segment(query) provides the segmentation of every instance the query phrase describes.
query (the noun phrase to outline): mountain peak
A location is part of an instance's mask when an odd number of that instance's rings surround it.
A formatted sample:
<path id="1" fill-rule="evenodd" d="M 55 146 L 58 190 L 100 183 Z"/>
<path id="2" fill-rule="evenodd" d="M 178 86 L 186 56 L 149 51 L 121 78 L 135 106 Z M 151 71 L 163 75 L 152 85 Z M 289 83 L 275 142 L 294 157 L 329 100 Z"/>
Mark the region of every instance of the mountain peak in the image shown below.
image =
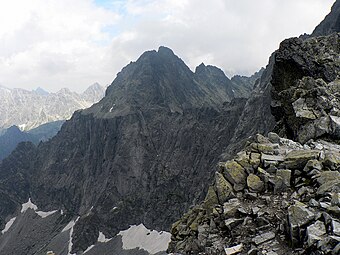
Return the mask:
<path id="1" fill-rule="evenodd" d="M 40 95 L 47 95 L 50 93 L 48 92 L 42 88 L 40 87 L 38 87 L 38 88 L 34 90 L 34 92 Z"/>
<path id="2" fill-rule="evenodd" d="M 164 46 L 160 46 L 158 49 L 158 53 L 164 55 L 175 56 L 174 52 L 169 48 Z"/>

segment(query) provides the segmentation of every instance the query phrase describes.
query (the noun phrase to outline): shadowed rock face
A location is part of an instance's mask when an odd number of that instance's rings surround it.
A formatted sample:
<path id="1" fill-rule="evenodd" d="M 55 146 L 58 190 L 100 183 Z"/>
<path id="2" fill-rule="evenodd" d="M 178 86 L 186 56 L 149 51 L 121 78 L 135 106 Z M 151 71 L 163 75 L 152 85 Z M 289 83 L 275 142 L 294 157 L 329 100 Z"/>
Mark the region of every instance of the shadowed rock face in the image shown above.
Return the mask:
<path id="1" fill-rule="evenodd" d="M 219 83 L 217 77 L 222 77 L 220 73 L 195 74 L 169 49 L 162 47 L 157 51 L 146 52 L 135 62 L 124 68 L 108 89 L 105 98 L 90 108 L 75 113 L 72 118 L 63 125 L 61 131 L 52 139 L 35 147 L 29 144 L 21 144 L 0 166 L 2 177 L 0 184 L 3 199 L 0 200 L 0 218 L 2 228 L 9 218 L 16 214 L 22 204 L 30 197 L 39 209 L 46 211 L 61 209 L 69 217 L 80 215 L 72 235 L 72 252 L 82 252 L 97 241 L 99 231 L 110 237 L 134 224 L 144 223 L 150 229 L 169 229 L 171 224 L 191 205 L 201 200 L 211 176 L 211 171 L 218 161 L 218 156 L 224 151 L 238 125 L 238 121 L 247 99 L 230 100 L 228 83 Z M 31 242 L 35 243 L 33 235 Z"/>
<path id="2" fill-rule="evenodd" d="M 275 62 L 273 70 L 272 111 L 278 123 L 276 130 L 281 134 L 285 134 L 290 138 L 303 143 L 309 140 L 321 137 L 335 139 L 339 139 L 339 118 L 340 114 L 339 110 L 339 89 L 340 85 L 339 81 L 340 65 L 339 54 L 340 56 L 340 35 L 336 33 L 327 37 L 310 38 L 303 41 L 297 38 L 287 40 L 281 43 L 280 48 L 275 55 Z"/>
<path id="3" fill-rule="evenodd" d="M 340 30 L 340 1 L 338 0 L 337 0 L 332 7 L 330 14 L 326 16 L 326 17 L 315 29 L 312 34 L 312 36 L 316 36 L 327 35 L 331 34 L 335 32 L 339 32 Z"/>

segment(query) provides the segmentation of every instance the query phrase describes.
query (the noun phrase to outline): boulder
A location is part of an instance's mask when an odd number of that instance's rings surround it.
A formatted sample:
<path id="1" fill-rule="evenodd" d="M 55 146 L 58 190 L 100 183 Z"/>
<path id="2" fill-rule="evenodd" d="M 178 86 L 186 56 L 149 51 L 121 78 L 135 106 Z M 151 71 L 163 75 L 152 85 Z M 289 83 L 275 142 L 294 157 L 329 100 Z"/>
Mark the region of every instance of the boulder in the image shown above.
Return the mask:
<path id="1" fill-rule="evenodd" d="M 226 179 L 235 186 L 236 185 L 243 187 L 245 186 L 246 182 L 247 175 L 243 167 L 235 161 L 233 159 L 232 161 L 228 161 L 225 165 L 225 168 L 223 173 Z"/>
<path id="2" fill-rule="evenodd" d="M 312 159 L 317 159 L 319 155 L 320 151 L 316 150 L 293 150 L 286 155 L 285 159 L 285 163 L 288 169 L 295 169 L 304 168 L 308 161 Z"/>
<path id="3" fill-rule="evenodd" d="M 307 233 L 306 231 L 308 247 L 309 246 L 311 246 L 315 243 L 320 240 L 324 237 L 326 233 L 326 229 L 324 223 L 318 220 L 313 224 L 307 227 Z"/>
<path id="4" fill-rule="evenodd" d="M 293 246 L 298 245 L 303 238 L 303 236 L 300 236 L 300 228 L 302 228 L 315 219 L 315 216 L 313 212 L 304 204 L 300 202 L 296 201 L 294 205 L 290 206 L 288 209 L 288 221 L 290 238 L 293 245 Z"/>
<path id="5" fill-rule="evenodd" d="M 204 208 L 205 208 L 211 211 L 211 210 L 214 206 L 215 205 L 219 203 L 217 195 L 213 187 L 211 185 L 208 190 L 207 194 L 203 203 Z"/>
<path id="6" fill-rule="evenodd" d="M 334 235 L 339 236 L 340 236 L 340 222 L 336 221 L 337 220 L 332 220 L 332 231 Z"/>
<path id="7" fill-rule="evenodd" d="M 239 207 L 241 207 L 241 205 L 240 201 L 236 198 L 232 199 L 231 199 L 223 204 L 223 213 L 225 216 L 226 217 L 231 217 L 235 216 L 236 213 Z"/>
<path id="8" fill-rule="evenodd" d="M 215 178 L 215 185 L 216 191 L 219 201 L 221 204 L 225 202 L 226 200 L 235 196 L 233 192 L 233 188 L 231 184 L 227 181 L 221 173 L 217 172 L 216 171 Z"/>
<path id="9" fill-rule="evenodd" d="M 317 183 L 318 181 L 319 185 L 322 185 L 326 183 L 335 180 L 339 180 L 340 182 L 340 173 L 336 171 L 325 171 L 320 173 L 318 178 L 317 179 Z"/>
<path id="10" fill-rule="evenodd" d="M 286 186 L 286 187 L 290 187 L 291 177 L 292 173 L 291 175 L 291 170 L 287 170 L 288 169 L 284 170 L 277 170 L 276 175 L 276 177 L 281 177 L 283 182 Z"/>
<path id="11" fill-rule="evenodd" d="M 251 192 L 259 193 L 259 192 L 263 191 L 264 187 L 264 183 L 258 176 L 254 174 L 250 174 L 247 178 L 247 185 L 248 187 Z"/>
<path id="12" fill-rule="evenodd" d="M 340 153 L 338 152 L 333 151 L 329 151 L 325 153 L 324 165 L 330 169 L 332 170 L 336 170 L 339 169 L 340 165 Z"/>

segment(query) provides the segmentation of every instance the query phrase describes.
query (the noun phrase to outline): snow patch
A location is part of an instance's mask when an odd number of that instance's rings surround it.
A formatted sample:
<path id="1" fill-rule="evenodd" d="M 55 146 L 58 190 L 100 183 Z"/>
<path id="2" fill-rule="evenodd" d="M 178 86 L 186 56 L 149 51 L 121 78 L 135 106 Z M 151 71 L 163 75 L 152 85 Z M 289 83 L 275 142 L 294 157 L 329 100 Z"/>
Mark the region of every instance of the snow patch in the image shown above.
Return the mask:
<path id="1" fill-rule="evenodd" d="M 18 127 L 21 131 L 25 131 L 27 124 L 22 124 L 18 125 Z"/>
<path id="2" fill-rule="evenodd" d="M 37 211 L 38 207 L 33 203 L 32 204 L 30 197 L 27 203 L 22 204 L 21 214 L 22 213 L 26 212 L 29 208 L 34 210 L 41 218 L 45 218 L 55 213 L 56 212 L 58 211 L 56 210 L 47 212 L 41 211 Z"/>
<path id="3" fill-rule="evenodd" d="M 123 248 L 125 250 L 140 248 L 145 250 L 151 254 L 155 254 L 162 251 L 166 251 L 171 238 L 171 234 L 164 231 L 158 232 L 154 230 L 148 230 L 143 224 L 137 225 L 139 226 L 134 225 L 130 226 L 130 228 L 126 230 L 118 232 L 118 235 L 122 236 Z"/>
<path id="4" fill-rule="evenodd" d="M 5 228 L 0 232 L 3 234 L 7 232 L 13 224 L 15 222 L 16 218 L 17 217 L 15 217 L 11 219 L 6 223 Z"/>
<path id="5" fill-rule="evenodd" d="M 91 250 L 95 245 L 92 245 L 90 246 L 85 250 L 83 254 L 84 254 Z"/>
<path id="6" fill-rule="evenodd" d="M 59 210 L 53 210 L 55 211 L 46 212 L 40 211 L 36 211 L 36 212 L 40 217 L 45 218 L 57 212 Z"/>
<path id="7" fill-rule="evenodd" d="M 71 253 L 71 252 L 73 244 L 72 238 L 74 227 L 76 223 L 79 219 L 79 217 L 75 220 L 73 220 L 68 223 L 62 231 L 63 232 L 68 231 L 66 230 L 70 230 L 68 246 L 68 251 L 67 255 L 74 255 L 72 254 Z"/>
<path id="8" fill-rule="evenodd" d="M 112 238 L 106 238 L 104 234 L 101 232 L 99 232 L 99 236 L 97 242 L 105 243 L 109 242 Z"/>
<path id="9" fill-rule="evenodd" d="M 23 204 L 22 205 L 21 213 L 22 213 L 26 212 L 29 208 L 34 210 L 35 211 L 37 210 L 37 206 L 31 202 L 31 199 L 29 198 L 28 202 L 27 202 Z"/>

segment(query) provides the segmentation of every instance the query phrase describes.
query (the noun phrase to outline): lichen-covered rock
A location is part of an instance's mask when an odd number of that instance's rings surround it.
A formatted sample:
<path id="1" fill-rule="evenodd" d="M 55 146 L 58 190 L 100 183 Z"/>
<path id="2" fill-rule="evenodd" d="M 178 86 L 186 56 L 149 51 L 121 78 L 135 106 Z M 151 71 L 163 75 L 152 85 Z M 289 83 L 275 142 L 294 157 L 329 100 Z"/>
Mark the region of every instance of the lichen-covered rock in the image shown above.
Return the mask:
<path id="1" fill-rule="evenodd" d="M 194 251 L 199 251 L 203 254 L 220 254 L 240 242 L 243 246 L 241 254 L 257 254 L 255 251 L 281 255 L 288 254 L 300 254 L 301 249 L 306 249 L 306 255 L 312 250 L 328 251 L 333 252 L 336 247 L 335 238 L 339 233 L 339 220 L 340 214 L 339 201 L 340 187 L 339 172 L 324 166 L 325 157 L 319 156 L 340 152 L 340 148 L 327 142 L 319 140 L 302 146 L 288 139 L 279 138 L 280 143 L 271 144 L 269 139 L 258 135 L 257 141 L 263 141 L 268 148 L 275 148 L 278 154 L 274 155 L 261 152 L 254 152 L 254 143 L 250 143 L 244 150 L 239 153 L 234 160 L 218 164 L 221 166 L 216 174 L 214 183 L 210 186 L 206 198 L 200 206 L 200 217 L 197 209 L 193 209 L 174 226 L 172 232 L 173 238 L 168 250 L 189 254 Z M 248 173 L 238 161 L 251 162 L 253 152 L 255 159 L 263 158 L 257 164 L 251 165 L 254 173 Z M 238 189 L 237 182 L 247 186 L 242 189 Z M 284 169 L 287 165 L 294 166 L 294 169 Z M 279 139 L 274 139 L 276 143 Z"/>
<path id="2" fill-rule="evenodd" d="M 263 191 L 264 187 L 264 183 L 261 179 L 261 178 L 254 174 L 250 174 L 247 178 L 247 185 L 250 191 L 253 192 L 257 193 Z"/>
<path id="3" fill-rule="evenodd" d="M 234 193 L 233 187 L 232 186 L 224 177 L 221 173 L 217 172 L 216 171 L 215 178 L 215 186 L 217 195 L 220 203 L 222 203 L 226 201 L 228 199 L 235 196 Z"/>
<path id="4" fill-rule="evenodd" d="M 227 180 L 233 184 L 237 191 L 241 190 L 245 187 L 247 175 L 245 170 L 244 169 L 240 164 L 233 160 L 231 161 L 226 162 L 225 167 L 223 173 Z"/>

